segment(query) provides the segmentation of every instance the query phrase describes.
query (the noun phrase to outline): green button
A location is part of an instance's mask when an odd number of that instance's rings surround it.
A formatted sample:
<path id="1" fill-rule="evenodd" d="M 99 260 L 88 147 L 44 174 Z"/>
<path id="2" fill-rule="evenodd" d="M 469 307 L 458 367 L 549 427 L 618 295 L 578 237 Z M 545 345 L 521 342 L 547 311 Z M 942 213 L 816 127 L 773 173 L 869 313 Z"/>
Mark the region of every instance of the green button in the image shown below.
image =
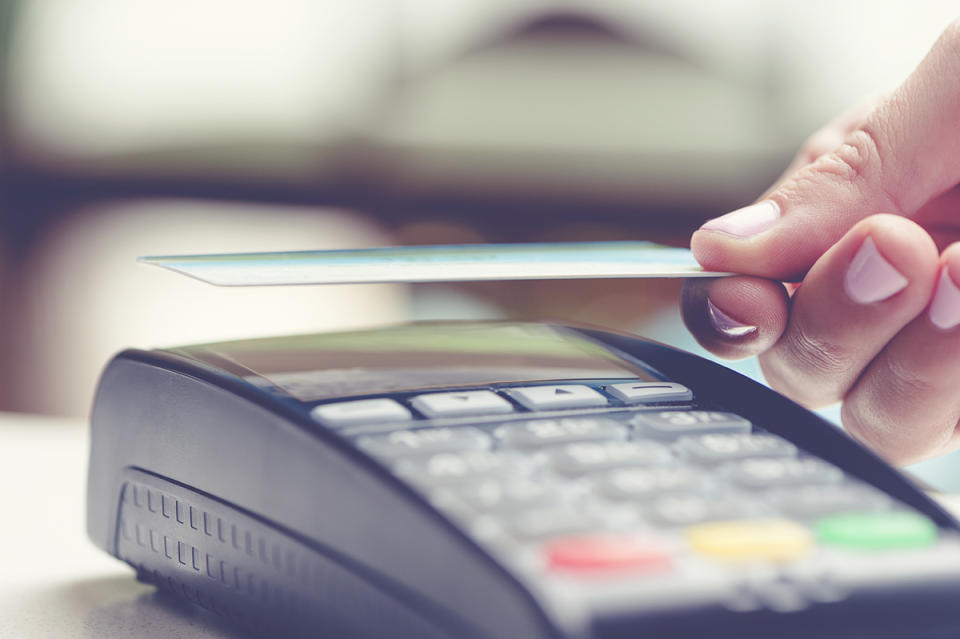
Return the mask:
<path id="1" fill-rule="evenodd" d="M 824 517 L 816 522 L 815 527 L 818 539 L 825 544 L 867 550 L 902 549 L 926 547 L 934 543 L 937 538 L 937 528 L 927 517 L 911 512 L 856 513 L 841 514 Z"/>

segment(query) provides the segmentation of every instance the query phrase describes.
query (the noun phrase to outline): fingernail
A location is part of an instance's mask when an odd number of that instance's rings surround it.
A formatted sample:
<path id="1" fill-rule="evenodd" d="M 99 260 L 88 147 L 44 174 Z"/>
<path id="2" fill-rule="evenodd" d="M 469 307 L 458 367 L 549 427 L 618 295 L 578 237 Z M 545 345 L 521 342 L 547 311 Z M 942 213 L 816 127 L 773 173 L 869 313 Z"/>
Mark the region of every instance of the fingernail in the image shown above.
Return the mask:
<path id="1" fill-rule="evenodd" d="M 946 267 L 944 267 L 929 310 L 929 316 L 932 323 L 940 329 L 950 329 L 960 324 L 960 290 L 949 275 Z"/>
<path id="2" fill-rule="evenodd" d="M 856 302 L 862 304 L 867 304 L 882 301 L 892 296 L 907 286 L 909 281 L 887 261 L 883 258 L 871 237 L 867 237 L 861 245 L 849 266 L 846 273 L 844 283 L 848 296 Z"/>
<path id="3" fill-rule="evenodd" d="M 738 237 L 749 237 L 771 228 L 780 217 L 780 209 L 776 202 L 768 199 L 734 211 L 706 222 L 700 228 L 704 230 L 711 230 L 723 232 Z"/>
<path id="4" fill-rule="evenodd" d="M 726 337 L 737 338 L 751 334 L 757 331 L 757 327 L 752 325 L 741 323 L 722 311 L 708 299 L 707 301 L 708 317 L 714 329 Z"/>

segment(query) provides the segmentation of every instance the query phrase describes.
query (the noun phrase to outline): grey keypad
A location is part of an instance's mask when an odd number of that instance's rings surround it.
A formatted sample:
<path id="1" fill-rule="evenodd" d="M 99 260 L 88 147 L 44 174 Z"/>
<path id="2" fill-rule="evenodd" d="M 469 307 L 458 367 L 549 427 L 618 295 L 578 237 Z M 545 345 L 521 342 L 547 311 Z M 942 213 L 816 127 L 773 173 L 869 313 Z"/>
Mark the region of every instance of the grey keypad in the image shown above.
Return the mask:
<path id="1" fill-rule="evenodd" d="M 765 458 L 763 459 L 749 459 L 735 464 L 727 469 L 729 478 L 736 484 L 749 488 L 760 488 L 808 484 L 828 484 L 840 482 L 844 476 L 842 472 L 834 466 L 815 458 L 798 459 L 794 458 Z"/>
<path id="2" fill-rule="evenodd" d="M 322 405 L 313 416 L 354 440 L 357 446 L 378 459 L 482 544 L 498 544 L 529 559 L 529 553 L 567 535 L 598 540 L 611 533 L 661 531 L 666 538 L 682 540 L 684 528 L 706 522 L 755 518 L 788 518 L 808 527 L 820 516 L 844 512 L 861 512 L 894 507 L 891 499 L 869 485 L 856 483 L 831 464 L 803 453 L 787 440 L 754 427 L 749 421 L 730 412 L 673 407 L 668 409 L 644 406 L 661 401 L 693 402 L 689 389 L 677 384 L 635 381 L 604 385 L 605 396 L 590 385 L 573 383 L 491 390 L 420 394 L 409 402 L 418 413 L 444 423 L 421 421 L 396 400 L 365 400 Z M 391 422 L 389 432 L 351 436 L 349 426 Z M 537 417 L 536 410 L 586 409 L 566 417 Z"/>
<path id="3" fill-rule="evenodd" d="M 797 450 L 794 445 L 780 437 L 770 434 L 752 434 L 713 434 L 682 438 L 677 444 L 677 448 L 684 457 L 695 462 L 710 465 L 753 458 L 780 457 L 790 457 L 796 455 Z"/>
<path id="4" fill-rule="evenodd" d="M 439 428 L 396 431 L 383 435 L 360 437 L 357 441 L 358 447 L 375 456 L 385 458 L 395 458 L 414 455 L 426 455 L 438 453 L 489 449 L 492 440 L 489 435 L 475 428 L 463 427 L 461 428 Z"/>
<path id="5" fill-rule="evenodd" d="M 669 448 L 657 442 L 631 442 L 610 441 L 606 442 L 589 442 L 570 444 L 549 452 L 548 466 L 556 472 L 568 475 L 578 475 L 607 470 L 619 467 L 664 465 L 671 462 L 673 458 Z"/>
<path id="6" fill-rule="evenodd" d="M 673 411 L 642 412 L 635 415 L 630 422 L 639 434 L 649 437 L 666 440 L 672 440 L 682 436 L 721 433 L 748 433 L 752 430 L 750 422 L 732 413 L 709 411 Z"/>
<path id="7" fill-rule="evenodd" d="M 529 449 L 578 442 L 604 440 L 624 440 L 628 434 L 626 427 L 609 418 L 601 417 L 572 417 L 556 419 L 539 419 L 504 425 L 496 429 L 495 435 L 499 443 L 506 448 Z"/>

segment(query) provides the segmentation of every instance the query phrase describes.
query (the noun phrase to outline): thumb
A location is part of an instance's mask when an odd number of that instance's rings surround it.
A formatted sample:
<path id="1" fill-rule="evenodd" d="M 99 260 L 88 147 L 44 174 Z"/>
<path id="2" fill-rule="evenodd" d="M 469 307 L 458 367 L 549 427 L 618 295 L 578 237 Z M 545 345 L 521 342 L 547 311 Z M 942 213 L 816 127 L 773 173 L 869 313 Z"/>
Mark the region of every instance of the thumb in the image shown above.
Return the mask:
<path id="1" fill-rule="evenodd" d="M 923 204 L 960 182 L 960 20 L 949 26 L 916 70 L 854 130 L 840 146 L 793 174 L 759 202 L 707 222 L 691 238 L 691 247 L 696 258 L 706 269 L 737 272 L 782 280 L 800 280 L 813 263 L 860 219 L 879 213 L 893 213 L 911 218 Z"/>

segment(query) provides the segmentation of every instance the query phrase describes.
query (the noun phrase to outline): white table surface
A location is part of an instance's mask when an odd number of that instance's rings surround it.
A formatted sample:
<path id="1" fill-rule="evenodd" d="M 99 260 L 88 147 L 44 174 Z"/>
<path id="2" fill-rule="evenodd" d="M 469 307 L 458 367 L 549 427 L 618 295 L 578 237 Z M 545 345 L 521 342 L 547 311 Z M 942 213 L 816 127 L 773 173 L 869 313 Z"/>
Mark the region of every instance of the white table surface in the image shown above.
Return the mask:
<path id="1" fill-rule="evenodd" d="M 23 638 L 89 638 L 136 637 L 152 639 L 185 638 L 223 638 L 233 636 L 213 615 L 183 607 L 156 592 L 155 588 L 135 581 L 134 570 L 95 547 L 85 534 L 85 490 L 89 432 L 84 421 L 0 413 L 0 476 L 3 498 L 0 519 L 0 547 L 4 551 L 0 565 L 0 637 Z"/>
<path id="2" fill-rule="evenodd" d="M 0 636 L 30 639 L 41 637 L 76 638 L 140 637 L 149 639 L 188 638 L 206 639 L 236 636 L 213 615 L 177 603 L 157 593 L 154 587 L 136 582 L 132 569 L 101 551 L 87 539 L 84 526 L 88 431 L 85 421 L 0 413 L 0 479 L 4 496 L 0 528 L 0 547 L 5 553 L 0 564 Z M 954 513 L 960 512 L 960 500 L 953 496 L 945 500 Z"/>

